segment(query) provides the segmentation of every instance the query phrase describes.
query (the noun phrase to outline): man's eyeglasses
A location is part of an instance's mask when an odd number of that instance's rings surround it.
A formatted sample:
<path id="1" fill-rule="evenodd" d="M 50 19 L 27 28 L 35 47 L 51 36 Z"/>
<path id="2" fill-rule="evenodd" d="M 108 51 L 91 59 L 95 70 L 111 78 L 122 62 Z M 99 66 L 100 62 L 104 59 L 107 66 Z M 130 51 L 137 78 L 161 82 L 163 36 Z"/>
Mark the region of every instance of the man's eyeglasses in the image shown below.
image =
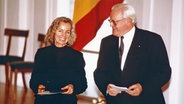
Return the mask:
<path id="1" fill-rule="evenodd" d="M 113 25 L 117 25 L 117 23 L 125 19 L 126 18 L 123 18 L 119 20 L 114 20 L 108 19 L 109 22 L 115 24 Z"/>

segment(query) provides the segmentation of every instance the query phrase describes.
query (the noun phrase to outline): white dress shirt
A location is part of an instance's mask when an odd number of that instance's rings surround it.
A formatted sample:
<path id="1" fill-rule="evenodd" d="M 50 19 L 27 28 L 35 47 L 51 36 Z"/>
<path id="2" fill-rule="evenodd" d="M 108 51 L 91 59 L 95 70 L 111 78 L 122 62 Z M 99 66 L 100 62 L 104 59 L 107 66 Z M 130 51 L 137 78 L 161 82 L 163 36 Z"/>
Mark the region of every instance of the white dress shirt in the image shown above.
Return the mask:
<path id="1" fill-rule="evenodd" d="M 128 53 L 133 39 L 135 32 L 135 25 L 130 31 L 125 34 L 124 34 L 123 38 L 124 37 L 123 39 L 124 47 L 122 58 L 121 64 L 121 68 L 122 72 L 123 70 L 127 56 Z M 119 37 L 119 47 L 120 45 L 120 41 L 121 41 Z"/>

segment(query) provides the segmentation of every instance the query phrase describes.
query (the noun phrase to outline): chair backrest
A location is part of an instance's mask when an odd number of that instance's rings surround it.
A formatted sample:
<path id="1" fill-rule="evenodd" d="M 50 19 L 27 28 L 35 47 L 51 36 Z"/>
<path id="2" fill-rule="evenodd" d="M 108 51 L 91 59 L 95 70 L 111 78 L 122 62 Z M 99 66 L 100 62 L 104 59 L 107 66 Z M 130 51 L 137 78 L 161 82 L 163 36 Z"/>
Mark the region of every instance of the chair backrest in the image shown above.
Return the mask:
<path id="1" fill-rule="evenodd" d="M 12 37 L 21 37 L 25 38 L 24 45 L 23 44 L 23 49 L 22 56 L 19 56 L 23 59 L 24 59 L 26 51 L 27 43 L 28 36 L 29 34 L 29 30 L 23 30 L 17 29 L 5 28 L 4 35 L 10 37 L 8 39 L 8 43 L 7 48 L 6 55 L 9 55 L 10 54 L 10 50 L 12 46 L 13 47 L 11 44 L 12 40 Z"/>
<path id="2" fill-rule="evenodd" d="M 40 43 L 39 48 L 40 46 L 40 48 L 45 46 L 44 42 L 45 38 L 45 34 L 39 33 L 38 34 L 38 40 Z"/>

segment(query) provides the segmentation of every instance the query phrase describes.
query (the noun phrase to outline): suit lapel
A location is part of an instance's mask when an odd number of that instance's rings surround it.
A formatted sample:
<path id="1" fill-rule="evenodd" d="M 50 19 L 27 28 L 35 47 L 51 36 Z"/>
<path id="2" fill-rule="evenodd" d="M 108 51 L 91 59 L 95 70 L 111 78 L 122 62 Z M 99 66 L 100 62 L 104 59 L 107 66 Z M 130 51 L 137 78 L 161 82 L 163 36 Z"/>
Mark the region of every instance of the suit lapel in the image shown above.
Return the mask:
<path id="1" fill-rule="evenodd" d="M 128 63 L 131 63 L 135 58 L 135 57 L 139 56 L 141 46 L 141 42 L 140 33 L 138 28 L 136 28 L 135 33 L 133 38 L 132 43 L 130 47 L 128 54 L 127 52 L 127 57 L 125 63 L 124 68 L 126 68 Z"/>

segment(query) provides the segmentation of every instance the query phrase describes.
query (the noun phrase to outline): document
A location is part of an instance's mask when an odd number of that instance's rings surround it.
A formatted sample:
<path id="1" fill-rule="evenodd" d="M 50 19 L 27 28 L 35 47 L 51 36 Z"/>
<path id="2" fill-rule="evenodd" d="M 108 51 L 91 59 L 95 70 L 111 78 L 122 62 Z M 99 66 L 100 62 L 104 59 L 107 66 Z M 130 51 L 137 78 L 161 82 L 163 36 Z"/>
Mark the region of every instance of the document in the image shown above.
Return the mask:
<path id="1" fill-rule="evenodd" d="M 123 87 L 112 85 L 110 85 L 110 87 L 117 89 L 121 91 L 126 91 L 128 88 L 127 87 Z"/>
<path id="2" fill-rule="evenodd" d="M 45 92 L 37 93 L 39 95 L 50 95 L 57 94 L 61 94 L 63 92 L 56 92 L 44 91 Z"/>

